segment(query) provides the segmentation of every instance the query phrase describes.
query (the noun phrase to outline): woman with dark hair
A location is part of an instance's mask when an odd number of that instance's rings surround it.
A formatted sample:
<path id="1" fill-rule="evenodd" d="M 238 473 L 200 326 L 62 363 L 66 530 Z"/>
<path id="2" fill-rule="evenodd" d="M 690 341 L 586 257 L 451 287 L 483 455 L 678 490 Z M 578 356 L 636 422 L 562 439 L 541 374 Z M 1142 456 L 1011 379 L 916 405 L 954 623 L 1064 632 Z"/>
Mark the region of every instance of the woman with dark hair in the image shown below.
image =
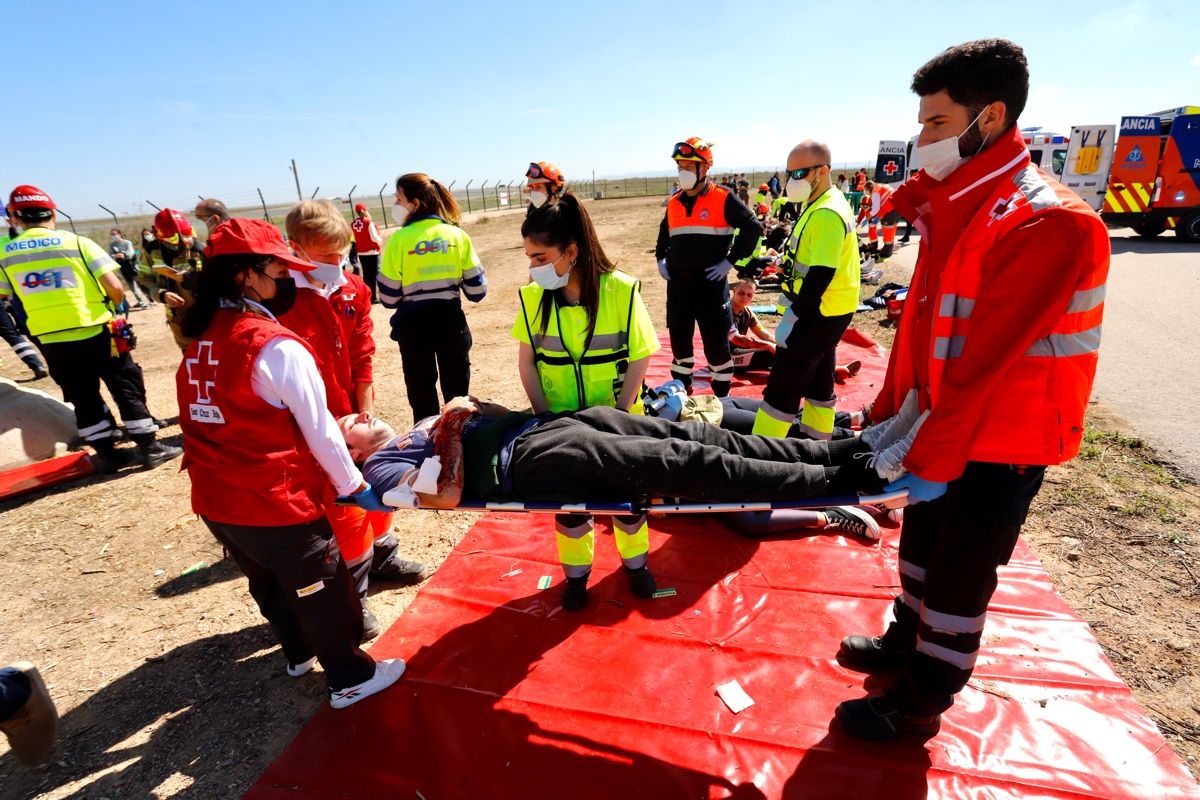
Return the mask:
<path id="1" fill-rule="evenodd" d="M 519 369 L 522 383 L 535 413 L 577 411 L 596 406 L 614 407 L 636 414 L 644 413 L 640 394 L 650 355 L 660 346 L 640 293 L 640 282 L 617 269 L 603 251 L 591 221 L 579 198 L 568 191 L 556 203 L 544 205 L 528 215 L 521 228 L 532 281 L 519 291 L 520 309 L 511 334 L 519 343 Z M 563 608 L 574 611 L 584 608 L 594 549 L 594 523 L 588 514 L 556 515 L 558 551 L 567 578 Z M 645 563 L 649 546 L 647 521 L 644 515 L 614 516 L 614 536 L 634 594 L 648 599 L 656 589 L 655 582 Z"/>
<path id="2" fill-rule="evenodd" d="M 322 662 L 333 708 L 343 708 L 394 683 L 404 671 L 403 660 L 375 661 L 360 649 L 364 615 L 351 576 L 336 552 L 326 511 L 336 494 L 350 495 L 367 511 L 388 511 L 352 462 L 340 430 L 327 408 L 324 385 L 310 347 L 276 321 L 295 301 L 296 287 L 287 270 L 310 271 L 315 266 L 292 255 L 276 228 L 262 221 L 234 218 L 218 227 L 209 239 L 205 268 L 198 273 L 197 297 L 183 319 L 183 333 L 191 340 L 176 376 L 185 454 L 183 464 L 192 482 L 192 507 L 249 579 L 249 590 L 283 646 L 289 676 L 298 677 Z"/>
<path id="3" fill-rule="evenodd" d="M 385 247 L 377 279 L 378 297 L 385 307 L 394 309 L 391 338 L 399 345 L 408 397 L 415 421 L 439 414 L 438 388 L 439 382 L 444 401 L 469 394 L 471 334 L 461 305 L 460 293 L 473 303 L 481 301 L 487 294 L 486 278 L 469 236 L 459 227 L 460 209 L 448 187 L 422 173 L 408 173 L 397 178 L 392 217 L 400 229 L 391 236 Z"/>

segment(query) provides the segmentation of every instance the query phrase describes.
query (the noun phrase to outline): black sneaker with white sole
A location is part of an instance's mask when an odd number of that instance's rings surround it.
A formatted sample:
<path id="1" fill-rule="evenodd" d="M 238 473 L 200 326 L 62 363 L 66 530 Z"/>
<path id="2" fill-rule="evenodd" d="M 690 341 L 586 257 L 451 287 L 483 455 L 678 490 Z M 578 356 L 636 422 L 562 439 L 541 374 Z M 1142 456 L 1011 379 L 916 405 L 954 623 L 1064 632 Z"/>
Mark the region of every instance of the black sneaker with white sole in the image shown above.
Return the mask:
<path id="1" fill-rule="evenodd" d="M 875 542 L 881 538 L 881 529 L 875 519 L 867 512 L 859 508 L 851 506 L 840 506 L 825 509 L 826 525 L 825 530 L 846 533 Z"/>

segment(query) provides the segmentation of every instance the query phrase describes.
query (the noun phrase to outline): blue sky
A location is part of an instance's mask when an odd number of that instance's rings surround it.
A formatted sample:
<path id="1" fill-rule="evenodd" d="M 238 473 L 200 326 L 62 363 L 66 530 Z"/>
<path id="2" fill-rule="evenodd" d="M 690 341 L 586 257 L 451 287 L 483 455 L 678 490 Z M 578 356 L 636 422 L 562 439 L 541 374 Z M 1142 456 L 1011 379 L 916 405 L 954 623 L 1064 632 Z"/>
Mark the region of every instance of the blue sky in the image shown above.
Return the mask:
<path id="1" fill-rule="evenodd" d="M 256 201 L 259 186 L 270 201 L 296 197 L 288 160 L 296 158 L 305 194 L 342 195 L 354 184 L 371 193 L 403 171 L 425 171 L 449 184 L 518 179 L 529 160 L 554 160 L 570 177 L 668 171 L 671 144 L 694 134 L 716 142 L 717 168 L 779 165 L 794 142 L 811 137 L 830 142 L 835 162 L 872 159 L 878 139 L 913 136 L 917 101 L 907 88 L 914 69 L 948 45 L 985 36 L 1009 37 L 1024 47 L 1031 66 L 1031 96 L 1021 122 L 1066 132 L 1071 124 L 1116 123 L 1121 117 L 1200 101 L 1200 2 L 860 2 L 546 3 L 462 2 L 430 3 L 206 2 L 114 2 L 59 5 L 45 24 L 26 26 L 7 8 L 9 88 L 0 181 L 5 195 L 19 181 L 38 184 L 75 218 L 101 215 L 97 202 L 128 213 L 144 200 L 191 209 L 197 194 L 215 195 L 239 206 Z M 20 53 L 41 53 L 37 70 L 13 65 L 12 32 L 20 31 Z M 39 83 L 19 88 L 13 80 L 36 77 Z"/>

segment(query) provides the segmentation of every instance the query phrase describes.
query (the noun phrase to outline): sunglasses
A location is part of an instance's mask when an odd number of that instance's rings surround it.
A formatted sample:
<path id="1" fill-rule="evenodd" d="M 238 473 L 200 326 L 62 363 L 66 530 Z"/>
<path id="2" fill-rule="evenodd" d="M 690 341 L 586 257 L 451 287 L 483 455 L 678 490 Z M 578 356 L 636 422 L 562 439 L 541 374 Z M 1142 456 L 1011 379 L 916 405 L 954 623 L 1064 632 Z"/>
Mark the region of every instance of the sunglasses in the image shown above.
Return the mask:
<path id="1" fill-rule="evenodd" d="M 699 148 L 685 142 L 680 142 L 675 145 L 672 153 L 672 157 L 681 157 L 689 158 L 695 156 L 700 156 L 700 149 L 707 149 L 707 144 Z"/>
<path id="2" fill-rule="evenodd" d="M 819 164 L 808 167 L 799 168 L 794 170 L 790 170 L 786 172 L 789 179 L 802 180 L 813 171 L 818 169 L 823 166 L 831 166 L 826 164 Z"/>
<path id="3" fill-rule="evenodd" d="M 548 180 L 554 180 L 554 176 L 549 174 L 536 163 L 531 163 L 528 170 L 527 169 L 526 177 L 530 179 L 539 179 L 544 178 Z"/>

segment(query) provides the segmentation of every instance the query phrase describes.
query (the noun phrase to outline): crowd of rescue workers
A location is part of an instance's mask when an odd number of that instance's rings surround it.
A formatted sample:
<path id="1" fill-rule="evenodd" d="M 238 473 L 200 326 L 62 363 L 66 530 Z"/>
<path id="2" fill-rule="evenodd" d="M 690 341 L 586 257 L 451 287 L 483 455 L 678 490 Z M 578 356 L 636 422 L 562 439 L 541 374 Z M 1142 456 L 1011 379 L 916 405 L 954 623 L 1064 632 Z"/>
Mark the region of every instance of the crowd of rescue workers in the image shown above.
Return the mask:
<path id="1" fill-rule="evenodd" d="M 8 196 L 9 233 L 0 256 L 3 335 L 38 378 L 52 378 L 74 410 L 79 436 L 101 474 L 183 458 L 194 510 L 249 580 L 249 590 L 281 643 L 288 675 L 302 676 L 320 662 L 334 708 L 349 706 L 395 683 L 405 668 L 400 659 L 375 660 L 360 647 L 382 630 L 366 602 L 368 582 L 421 583 L 431 570 L 402 558 L 393 527 L 394 509 L 451 509 L 468 502 L 632 503 L 610 522 L 630 594 L 647 602 L 656 597 L 646 503 L 659 498 L 709 502 L 831 500 L 825 507 L 745 511 L 727 516 L 734 530 L 753 538 L 806 529 L 873 540 L 900 524 L 900 593 L 884 635 L 846 637 L 837 658 L 851 668 L 899 675 L 882 695 L 844 702 L 837 716 L 851 733 L 876 740 L 932 732 L 975 666 L 988 602 L 1046 468 L 1076 453 L 1095 363 L 1109 249 L 1105 225 L 1080 199 L 1031 164 L 1016 125 L 1029 89 L 1024 53 L 1010 41 L 980 40 L 948 49 L 916 72 L 922 170 L 899 186 L 833 172 L 829 146 L 809 139 L 790 149 L 784 170 L 753 190 L 743 175 L 715 176 L 715 145 L 696 136 L 677 142 L 670 153 L 679 173 L 660 225 L 654 256 L 665 287 L 670 380 L 648 387 L 647 374 L 660 342 L 636 280 L 607 257 L 585 204 L 552 162 L 531 162 L 526 174 L 529 202 L 521 228 L 530 281 L 517 292 L 511 332 L 529 408 L 513 411 L 470 395 L 472 334 L 462 304 L 486 299 L 488 280 L 451 190 L 420 171 L 398 176 L 387 240 L 364 204 L 348 220 L 330 200 L 301 200 L 282 226 L 235 216 L 215 197 L 200 201 L 191 215 L 165 208 L 131 241 L 115 227 L 107 247 L 60 229 L 52 196 L 32 184 L 19 186 Z M 838 346 L 860 306 L 860 287 L 916 230 L 920 254 L 883 386 L 867 408 L 838 409 L 837 387 L 858 373 L 859 362 L 837 363 Z M 183 447 L 160 440 L 135 354 L 131 312 L 161 304 L 182 357 L 175 378 Z M 586 612 L 596 537 L 594 516 L 577 506 L 554 515 L 565 611 Z M 399 433 L 375 414 L 373 304 L 387 306 L 415 426 Z M 761 397 L 733 396 L 736 372 L 765 372 Z M 759 290 L 780 294 L 777 305 L 754 307 Z M 106 384 L 124 424 L 119 426 L 99 391 Z M 904 512 L 864 498 L 899 497 Z"/>

